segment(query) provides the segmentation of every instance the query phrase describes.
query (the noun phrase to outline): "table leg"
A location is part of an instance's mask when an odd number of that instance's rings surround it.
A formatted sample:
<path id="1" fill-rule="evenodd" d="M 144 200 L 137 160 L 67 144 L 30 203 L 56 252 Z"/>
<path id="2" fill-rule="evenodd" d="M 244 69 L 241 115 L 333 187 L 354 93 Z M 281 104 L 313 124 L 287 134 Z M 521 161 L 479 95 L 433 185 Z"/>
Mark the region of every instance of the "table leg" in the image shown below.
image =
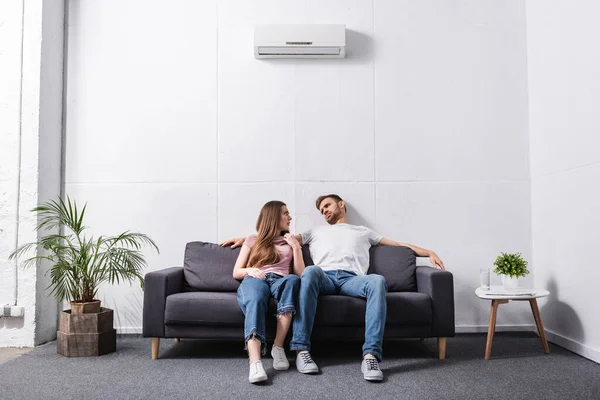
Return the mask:
<path id="1" fill-rule="evenodd" d="M 499 305 L 503 304 L 508 302 L 508 300 L 499 300 L 495 299 L 497 300 L 492 300 L 491 307 L 490 316 L 486 346 L 485 355 L 485 360 L 489 360 L 491 353 L 492 343 L 494 335 L 495 330 L 497 310 Z"/>
<path id="2" fill-rule="evenodd" d="M 537 300 L 534 298 L 529 300 L 530 305 L 532 310 L 537 327 L 544 349 L 545 353 L 548 354 L 550 353 L 548 344 L 546 338 L 545 333 L 542 322 L 541 317 L 537 303 Z"/>

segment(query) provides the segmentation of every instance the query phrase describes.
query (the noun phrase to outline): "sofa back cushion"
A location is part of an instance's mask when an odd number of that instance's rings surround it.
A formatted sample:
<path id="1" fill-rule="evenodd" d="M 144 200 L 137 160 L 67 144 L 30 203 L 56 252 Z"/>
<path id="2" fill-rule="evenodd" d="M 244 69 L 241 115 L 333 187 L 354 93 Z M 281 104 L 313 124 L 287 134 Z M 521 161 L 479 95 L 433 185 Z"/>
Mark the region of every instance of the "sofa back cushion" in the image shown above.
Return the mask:
<path id="1" fill-rule="evenodd" d="M 309 266 L 314 265 L 310 254 L 309 247 L 308 245 L 303 245 L 302 248 L 303 259 L 305 266 Z"/>
<path id="2" fill-rule="evenodd" d="M 412 292 L 417 291 L 416 278 L 416 257 L 413 251 L 407 247 L 383 246 L 372 246 L 370 250 L 370 266 L 367 274 L 379 274 L 385 277 L 388 292 Z"/>
<path id="3" fill-rule="evenodd" d="M 185 289 L 189 291 L 204 291 L 225 292 L 236 291 L 240 283 L 232 277 L 232 273 L 240 248 L 232 249 L 229 247 L 222 247 L 216 244 L 197 241 L 188 243 L 185 250 L 184 267 Z"/>
<path id="4" fill-rule="evenodd" d="M 381 246 L 372 246 L 370 250 L 370 266 L 367 274 L 379 274 L 385 277 L 386 283 L 388 288 L 388 292 L 413 292 L 417 291 L 416 278 L 416 257 L 413 251 L 407 247 Z M 306 266 L 314 265 L 310 255 L 309 247 L 305 244 L 302 249 L 304 261 Z"/>
<path id="5" fill-rule="evenodd" d="M 240 248 L 232 249 L 228 247 L 222 247 L 216 244 L 197 241 L 188 243 L 185 250 L 184 267 L 185 288 L 189 291 L 203 291 L 226 292 L 236 291 L 241 283 L 233 278 L 232 273 Z M 404 247 L 382 246 L 373 246 L 370 250 L 370 263 L 369 274 L 379 274 L 385 277 L 388 292 L 395 292 L 416 291 L 416 260 L 414 252 L 410 248 Z M 308 246 L 303 245 L 303 254 L 305 266 L 313 265 Z"/>

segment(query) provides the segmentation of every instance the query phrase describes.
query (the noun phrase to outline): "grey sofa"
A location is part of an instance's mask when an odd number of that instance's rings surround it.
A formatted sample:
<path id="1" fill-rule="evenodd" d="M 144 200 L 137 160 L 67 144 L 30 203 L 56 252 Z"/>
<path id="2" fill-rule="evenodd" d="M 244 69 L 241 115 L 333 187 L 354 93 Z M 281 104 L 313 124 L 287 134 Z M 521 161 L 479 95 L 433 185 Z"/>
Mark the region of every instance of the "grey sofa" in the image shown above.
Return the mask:
<path id="1" fill-rule="evenodd" d="M 143 311 L 143 336 L 152 338 L 152 359 L 158 359 L 160 338 L 226 339 L 243 341 L 243 328 L 244 316 L 237 302 L 236 293 L 239 283 L 232 276 L 233 267 L 240 249 L 224 248 L 212 243 L 192 242 L 187 244 L 185 251 L 184 266 L 168 268 L 146 274 Z M 384 275 L 388 289 L 387 299 L 388 305 L 384 339 L 438 337 L 439 359 L 445 359 L 446 338 L 455 335 L 454 313 L 453 278 L 452 273 L 428 267 L 417 267 L 414 253 L 407 247 L 374 246 L 370 251 L 370 264 L 369 273 Z M 312 341 L 327 340 L 364 340 L 364 318 L 366 301 L 359 299 L 335 295 L 320 296 L 312 337 Z M 267 340 L 273 340 L 275 328 L 275 300 L 271 298 L 267 324 Z M 303 251 L 306 266 L 313 265 L 308 249 L 305 245 Z"/>

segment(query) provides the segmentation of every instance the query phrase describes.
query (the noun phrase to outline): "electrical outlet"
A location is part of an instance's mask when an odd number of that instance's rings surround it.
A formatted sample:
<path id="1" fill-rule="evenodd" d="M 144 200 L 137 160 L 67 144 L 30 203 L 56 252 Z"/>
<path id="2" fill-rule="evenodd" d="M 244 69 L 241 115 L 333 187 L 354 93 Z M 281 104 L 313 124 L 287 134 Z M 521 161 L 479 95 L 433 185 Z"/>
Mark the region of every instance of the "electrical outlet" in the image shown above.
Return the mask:
<path id="1" fill-rule="evenodd" d="M 23 317 L 24 313 L 24 308 L 20 306 L 15 306 L 5 305 L 0 307 L 0 317 Z"/>

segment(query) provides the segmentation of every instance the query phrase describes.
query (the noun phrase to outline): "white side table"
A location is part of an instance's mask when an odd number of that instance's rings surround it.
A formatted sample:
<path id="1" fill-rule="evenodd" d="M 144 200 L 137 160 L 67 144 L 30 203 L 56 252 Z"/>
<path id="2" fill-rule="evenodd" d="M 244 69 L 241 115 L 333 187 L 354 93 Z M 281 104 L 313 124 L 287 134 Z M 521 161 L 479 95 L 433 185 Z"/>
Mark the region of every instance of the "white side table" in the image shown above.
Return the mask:
<path id="1" fill-rule="evenodd" d="M 491 308 L 485 354 L 485 360 L 489 360 L 491 353 L 492 343 L 495 330 L 497 310 L 499 305 L 507 303 L 512 300 L 515 301 L 529 301 L 537 327 L 546 355 L 550 353 L 536 299 L 550 295 L 548 290 L 531 289 L 532 295 L 489 294 L 491 292 L 498 291 L 502 291 L 502 287 L 492 286 L 490 291 L 485 291 L 480 288 L 476 289 L 475 293 L 479 298 L 484 299 L 491 300 Z"/>

